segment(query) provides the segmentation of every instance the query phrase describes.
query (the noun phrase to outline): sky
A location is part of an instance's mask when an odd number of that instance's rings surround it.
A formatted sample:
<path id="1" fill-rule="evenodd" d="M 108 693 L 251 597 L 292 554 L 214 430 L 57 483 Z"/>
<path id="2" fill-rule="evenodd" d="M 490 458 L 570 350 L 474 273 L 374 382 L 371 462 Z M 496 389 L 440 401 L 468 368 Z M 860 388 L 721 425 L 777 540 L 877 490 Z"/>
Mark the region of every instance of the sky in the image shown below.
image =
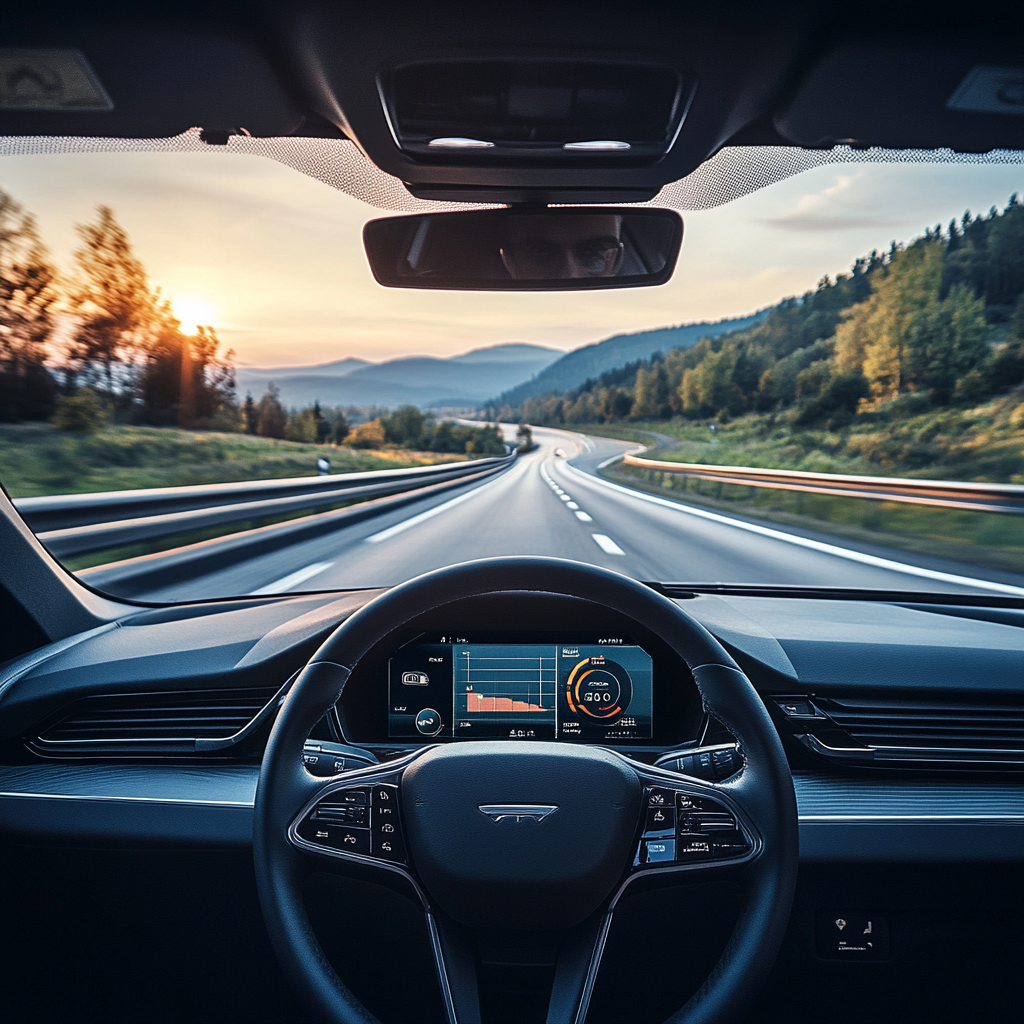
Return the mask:
<path id="1" fill-rule="evenodd" d="M 891 164 L 840 165 L 808 171 L 712 210 L 684 213 L 684 245 L 673 279 L 661 287 L 574 293 L 474 293 L 384 289 L 372 279 L 362 247 L 360 230 L 367 219 L 389 215 L 266 157 L 236 154 L 129 152 L 0 156 L 0 186 L 37 217 L 45 241 L 62 270 L 71 271 L 76 225 L 93 219 L 96 204 L 109 204 L 127 231 L 154 284 L 170 299 L 185 329 L 209 322 L 242 366 L 307 366 L 352 356 L 377 361 L 410 355 L 447 356 L 498 343 L 529 342 L 567 351 L 621 332 L 742 315 L 814 287 L 821 276 L 846 271 L 857 257 L 919 235 L 925 227 L 1004 204 L 1012 192 L 1024 193 L 1024 166 Z"/>

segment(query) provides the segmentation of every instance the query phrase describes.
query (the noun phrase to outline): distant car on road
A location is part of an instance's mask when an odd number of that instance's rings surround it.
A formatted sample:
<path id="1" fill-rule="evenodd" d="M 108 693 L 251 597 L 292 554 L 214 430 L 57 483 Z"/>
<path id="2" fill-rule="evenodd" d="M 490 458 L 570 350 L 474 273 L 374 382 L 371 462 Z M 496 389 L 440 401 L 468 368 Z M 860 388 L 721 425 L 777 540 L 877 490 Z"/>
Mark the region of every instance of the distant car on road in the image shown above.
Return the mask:
<path id="1" fill-rule="evenodd" d="M 566 452 L 560 447 L 555 449 L 554 455 L 557 457 L 566 458 Z"/>

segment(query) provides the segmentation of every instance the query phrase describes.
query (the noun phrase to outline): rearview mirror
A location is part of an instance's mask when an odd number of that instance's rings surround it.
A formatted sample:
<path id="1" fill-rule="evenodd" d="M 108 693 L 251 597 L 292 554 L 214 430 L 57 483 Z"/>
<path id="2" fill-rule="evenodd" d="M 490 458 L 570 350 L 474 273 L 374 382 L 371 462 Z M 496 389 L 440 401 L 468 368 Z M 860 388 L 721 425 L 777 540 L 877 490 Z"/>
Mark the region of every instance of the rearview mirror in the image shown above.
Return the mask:
<path id="1" fill-rule="evenodd" d="M 362 235 L 374 278 L 384 287 L 471 290 L 512 290 L 533 291 L 639 287 L 663 284 L 672 276 L 682 239 L 683 221 L 673 210 L 603 207 L 545 208 L 499 209 L 453 213 L 438 213 L 385 218 L 367 222 Z"/>

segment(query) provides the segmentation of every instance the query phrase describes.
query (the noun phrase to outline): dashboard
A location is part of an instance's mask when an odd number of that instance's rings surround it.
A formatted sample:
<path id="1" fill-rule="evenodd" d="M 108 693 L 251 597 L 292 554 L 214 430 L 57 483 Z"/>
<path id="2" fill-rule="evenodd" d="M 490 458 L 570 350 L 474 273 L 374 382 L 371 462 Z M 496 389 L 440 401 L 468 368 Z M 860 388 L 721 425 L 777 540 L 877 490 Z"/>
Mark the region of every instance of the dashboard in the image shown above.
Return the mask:
<path id="1" fill-rule="evenodd" d="M 572 740 L 617 745 L 653 739 L 653 658 L 647 651 L 624 636 L 543 634 L 464 633 L 425 634 L 392 653 L 388 667 L 388 738 L 401 740 L 446 739 L 465 740 L 488 739 Z"/>

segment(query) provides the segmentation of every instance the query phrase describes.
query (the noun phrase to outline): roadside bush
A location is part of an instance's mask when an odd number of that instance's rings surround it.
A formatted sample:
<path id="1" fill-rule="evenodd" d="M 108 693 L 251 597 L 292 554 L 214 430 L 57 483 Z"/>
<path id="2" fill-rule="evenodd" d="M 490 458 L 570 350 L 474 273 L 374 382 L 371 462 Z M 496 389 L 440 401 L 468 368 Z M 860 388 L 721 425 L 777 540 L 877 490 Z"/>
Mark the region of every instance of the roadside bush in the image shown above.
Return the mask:
<path id="1" fill-rule="evenodd" d="M 379 418 L 357 426 L 348 436 L 348 443 L 351 447 L 359 449 L 370 449 L 383 447 L 386 442 L 385 433 Z"/>
<path id="2" fill-rule="evenodd" d="M 58 398 L 52 422 L 58 430 L 86 434 L 94 433 L 106 424 L 107 418 L 103 405 L 93 390 L 89 388 L 81 388 L 75 394 Z"/>

